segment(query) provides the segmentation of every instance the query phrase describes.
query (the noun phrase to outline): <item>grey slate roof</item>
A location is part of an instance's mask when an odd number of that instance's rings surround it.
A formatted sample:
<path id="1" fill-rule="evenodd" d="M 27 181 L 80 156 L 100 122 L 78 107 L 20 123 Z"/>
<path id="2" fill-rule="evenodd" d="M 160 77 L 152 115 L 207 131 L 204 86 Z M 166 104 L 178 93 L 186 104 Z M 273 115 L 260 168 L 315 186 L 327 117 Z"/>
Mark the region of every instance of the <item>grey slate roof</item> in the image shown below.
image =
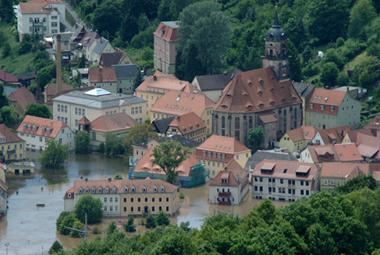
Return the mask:
<path id="1" fill-rule="evenodd" d="M 301 82 L 293 82 L 293 86 L 297 92 L 300 97 L 304 98 L 308 96 L 313 90 L 315 87 L 314 85 Z"/>
<path id="2" fill-rule="evenodd" d="M 248 160 L 246 164 L 246 168 L 249 169 L 249 167 L 252 169 L 260 162 L 265 159 L 272 160 L 297 160 L 293 155 L 287 152 L 278 152 L 271 150 L 266 150 L 268 151 L 263 150 L 259 150 L 253 154 Z"/>
<path id="3" fill-rule="evenodd" d="M 116 76 L 118 80 L 135 80 L 137 77 L 139 73 L 139 70 L 137 66 L 133 64 L 119 64 L 115 65 L 112 65 L 113 69 L 115 70 Z"/>
<path id="4" fill-rule="evenodd" d="M 163 21 L 162 23 L 169 27 L 174 28 L 179 28 L 179 21 Z"/>
<path id="5" fill-rule="evenodd" d="M 94 52 L 100 55 L 106 47 L 108 43 L 108 40 L 102 37 L 102 38 L 99 39 L 95 41 L 96 45 L 94 49 Z"/>
<path id="6" fill-rule="evenodd" d="M 81 105 L 87 107 L 100 109 L 116 107 L 126 105 L 136 104 L 146 102 L 141 98 L 133 95 L 117 94 L 111 94 L 99 96 L 94 96 L 85 94 L 86 91 L 72 91 L 54 98 L 53 101 L 62 102 L 72 104 Z"/>
<path id="7" fill-rule="evenodd" d="M 217 74 L 219 75 L 206 75 L 196 76 L 195 78 L 198 82 L 200 90 L 202 91 L 219 90 L 223 90 L 231 80 L 231 75 L 221 74 Z"/>
<path id="8" fill-rule="evenodd" d="M 163 119 L 155 120 L 152 122 L 152 126 L 155 132 L 162 134 L 166 134 L 166 133 L 171 122 L 174 118 L 175 117 L 170 117 Z"/>
<path id="9" fill-rule="evenodd" d="M 119 51 L 115 51 L 117 52 L 107 53 L 102 53 L 100 59 L 100 64 L 105 67 L 110 67 L 113 65 L 119 64 L 122 60 L 124 55 L 123 52 Z"/>

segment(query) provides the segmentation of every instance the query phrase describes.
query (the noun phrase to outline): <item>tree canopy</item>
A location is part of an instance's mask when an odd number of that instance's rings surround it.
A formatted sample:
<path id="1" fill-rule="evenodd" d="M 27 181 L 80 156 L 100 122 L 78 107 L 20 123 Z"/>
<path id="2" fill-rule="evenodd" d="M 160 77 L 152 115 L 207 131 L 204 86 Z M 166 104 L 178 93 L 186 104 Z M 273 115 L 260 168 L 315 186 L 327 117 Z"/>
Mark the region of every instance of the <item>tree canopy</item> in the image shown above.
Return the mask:
<path id="1" fill-rule="evenodd" d="M 175 141 L 166 141 L 161 143 L 153 149 L 154 163 L 162 168 L 166 175 L 167 181 L 171 183 L 175 183 L 177 174 L 175 170 L 181 163 L 183 161 L 189 156 L 190 152 L 188 148 L 182 146 L 179 142 Z"/>
<path id="2" fill-rule="evenodd" d="M 257 128 L 250 129 L 248 133 L 248 144 L 252 151 L 255 152 L 263 146 L 264 140 L 264 131 L 262 127 L 255 127 Z"/>
<path id="3" fill-rule="evenodd" d="M 46 105 L 40 104 L 32 104 L 30 105 L 29 105 L 25 113 L 25 115 L 30 115 L 39 117 L 44 118 L 51 118 L 52 116 L 51 112 L 50 111 Z"/>
<path id="4" fill-rule="evenodd" d="M 43 167 L 47 169 L 58 169 L 62 168 L 64 164 L 68 157 L 68 146 L 60 143 L 58 141 L 54 140 L 50 140 L 47 142 L 47 146 L 45 149 L 42 153 L 40 159 L 40 161 Z"/>
<path id="5" fill-rule="evenodd" d="M 78 219 L 83 223 L 85 223 L 85 216 L 87 213 L 87 218 L 88 224 L 91 224 L 98 223 L 102 220 L 103 214 L 102 207 L 102 203 L 99 198 L 95 198 L 90 195 L 85 195 L 80 197 L 75 206 L 75 214 Z"/>
<path id="6" fill-rule="evenodd" d="M 88 132 L 82 131 L 78 131 L 75 135 L 74 140 L 75 138 L 75 152 L 79 154 L 86 154 L 90 152 L 90 136 Z"/>

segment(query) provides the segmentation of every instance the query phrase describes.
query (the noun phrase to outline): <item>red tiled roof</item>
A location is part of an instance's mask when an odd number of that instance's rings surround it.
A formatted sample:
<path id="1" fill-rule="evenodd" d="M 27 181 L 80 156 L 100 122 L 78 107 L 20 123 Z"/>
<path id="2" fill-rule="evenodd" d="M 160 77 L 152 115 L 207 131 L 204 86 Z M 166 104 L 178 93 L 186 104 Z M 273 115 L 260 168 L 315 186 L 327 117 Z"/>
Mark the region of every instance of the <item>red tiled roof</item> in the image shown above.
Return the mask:
<path id="1" fill-rule="evenodd" d="M 220 152 L 232 154 L 236 153 L 245 152 L 250 152 L 250 149 L 248 148 L 243 144 L 238 141 L 233 137 L 222 136 L 216 135 L 211 135 L 207 140 L 197 147 L 197 150 L 204 150 L 216 152 Z"/>
<path id="2" fill-rule="evenodd" d="M 165 175 L 165 173 L 161 167 L 153 163 L 154 158 L 153 153 L 154 146 L 151 146 L 144 154 L 137 163 L 134 171 L 137 172 L 145 172 L 153 174 Z M 188 176 L 190 175 L 191 167 L 199 163 L 198 162 L 198 161 L 193 153 L 188 158 L 181 163 L 175 170 L 179 176 Z"/>
<path id="3" fill-rule="evenodd" d="M 145 79 L 136 89 L 137 92 L 140 92 L 153 91 L 157 93 L 157 91 L 162 94 L 169 90 L 182 91 L 191 92 L 193 89 L 192 85 L 189 82 L 180 80 L 173 75 L 165 74 L 162 73 L 158 71 L 156 71 L 153 75 L 146 78 Z"/>
<path id="4" fill-rule="evenodd" d="M 349 133 L 351 131 L 351 127 L 347 126 L 341 126 L 339 127 L 327 129 L 319 129 L 318 131 L 325 144 L 334 143 L 341 143 L 343 140 L 345 136 L 345 134 Z"/>
<path id="5" fill-rule="evenodd" d="M 167 25 L 163 22 L 161 22 L 154 33 L 154 35 L 166 41 L 176 41 L 178 32 L 178 28 L 174 28 Z"/>
<path id="6" fill-rule="evenodd" d="M 177 116 L 173 119 L 169 125 L 170 127 L 174 127 L 178 128 L 181 132 L 182 134 L 186 134 L 193 131 L 201 129 L 205 127 L 205 123 L 204 122 L 198 115 L 193 112 L 190 112 L 179 116 Z"/>
<path id="7" fill-rule="evenodd" d="M 252 175 L 257 176 L 266 176 L 270 175 L 277 178 L 298 179 L 304 179 L 311 180 L 317 178 L 317 169 L 314 164 L 302 163 L 296 160 L 269 160 L 265 159 L 258 163 L 255 167 L 253 171 Z M 265 165 L 269 165 L 273 166 L 269 172 L 265 167 Z M 262 173 L 262 169 L 266 170 L 265 173 Z M 298 175 L 295 173 L 301 173 L 304 175 Z"/>
<path id="8" fill-rule="evenodd" d="M 193 112 L 201 118 L 205 109 L 212 107 L 216 104 L 205 95 L 201 93 L 192 93 L 173 91 L 172 90 L 167 92 L 156 101 L 153 105 L 151 109 L 152 112 L 164 113 L 170 115 L 179 116 L 177 115 L 182 115 L 186 113 Z"/>
<path id="9" fill-rule="evenodd" d="M 309 100 L 309 103 L 330 106 L 337 106 L 337 107 L 341 105 L 347 93 L 346 91 L 342 91 L 330 90 L 322 88 L 315 88 L 312 93 Z"/>
<path id="10" fill-rule="evenodd" d="M 292 84 L 289 80 L 278 80 L 272 68 L 268 67 L 269 68 L 261 68 L 236 74 L 230 83 L 226 87 L 223 92 L 223 94 L 219 100 L 216 107 L 216 111 L 227 112 L 259 112 L 276 108 L 282 106 L 286 106 L 298 104 L 301 104 L 301 100 L 294 88 Z"/>
<path id="11" fill-rule="evenodd" d="M 15 143 L 22 142 L 24 141 L 20 138 L 8 128 L 3 124 L 0 124 L 0 138 L 4 138 L 2 139 L 0 139 L 0 144 L 3 143 Z"/>
<path id="12" fill-rule="evenodd" d="M 20 106 L 21 109 L 25 112 L 27 109 L 29 105 L 36 103 L 36 100 L 34 96 L 27 88 L 23 87 L 20 88 L 13 92 L 8 96 L 8 99 L 12 102 Z"/>
<path id="13" fill-rule="evenodd" d="M 209 186 L 231 186 L 238 187 L 240 184 L 243 185 L 248 183 L 248 178 L 247 173 L 235 160 L 231 160 L 226 166 L 224 170 L 219 172 L 214 178 L 210 181 Z M 227 179 L 227 182 L 222 182 L 222 179 Z"/>
<path id="14" fill-rule="evenodd" d="M 377 131 L 375 130 L 380 130 L 380 115 L 378 115 L 376 116 L 370 120 L 366 126 L 364 127 L 367 129 Z M 373 134 L 376 135 L 375 131 Z"/>
<path id="15" fill-rule="evenodd" d="M 91 67 L 89 71 L 89 81 L 92 83 L 114 82 L 116 82 L 117 81 L 116 74 L 113 68 L 109 67 L 105 67 L 101 68 L 97 67 Z"/>
<path id="16" fill-rule="evenodd" d="M 48 96 L 57 96 L 73 90 L 75 89 L 73 87 L 66 84 L 62 84 L 61 92 L 57 93 L 57 85 L 55 84 L 49 84 L 45 86 L 45 94 Z"/>
<path id="17" fill-rule="evenodd" d="M 338 162 L 325 162 L 321 164 L 321 178 L 337 178 L 350 179 L 358 175 L 359 174 L 368 174 L 369 172 L 369 164 L 367 163 L 358 163 Z"/>
<path id="18" fill-rule="evenodd" d="M 357 144 L 352 143 L 350 144 L 337 144 L 334 146 L 335 150 L 335 152 L 337 155 L 340 161 L 359 161 L 363 160 L 362 156 L 359 151 L 356 145 Z"/>
<path id="19" fill-rule="evenodd" d="M 135 120 L 125 113 L 115 113 L 117 114 L 107 115 L 103 115 L 97 118 L 91 122 L 91 129 L 95 131 L 106 132 L 112 132 L 126 130 L 130 129 L 131 127 L 135 125 Z"/>
<path id="20" fill-rule="evenodd" d="M 19 83 L 19 82 L 16 76 L 10 73 L 6 72 L 2 70 L 0 70 L 0 81 L 3 81 L 4 83 L 15 84 Z"/>
<path id="21" fill-rule="evenodd" d="M 311 141 L 317 133 L 318 129 L 312 126 L 301 126 L 301 127 L 288 131 L 287 134 L 292 141 L 294 142 L 306 140 Z"/>
<path id="22" fill-rule="evenodd" d="M 65 127 L 65 124 L 61 121 L 43 118 L 38 117 L 34 116 L 26 115 L 17 130 L 17 132 L 27 134 L 38 136 L 53 138 L 56 138 L 61 130 L 61 129 Z"/>

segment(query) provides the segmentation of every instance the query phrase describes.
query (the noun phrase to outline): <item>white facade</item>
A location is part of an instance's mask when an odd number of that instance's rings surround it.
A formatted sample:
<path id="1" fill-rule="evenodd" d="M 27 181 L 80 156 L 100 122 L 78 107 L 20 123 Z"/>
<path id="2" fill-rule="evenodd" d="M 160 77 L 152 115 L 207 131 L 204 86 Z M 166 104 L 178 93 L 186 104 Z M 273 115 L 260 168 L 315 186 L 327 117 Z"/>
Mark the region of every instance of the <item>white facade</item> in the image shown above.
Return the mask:
<path id="1" fill-rule="evenodd" d="M 228 194 L 229 196 L 230 201 L 232 205 L 237 205 L 241 203 L 248 192 L 249 190 L 249 186 L 248 184 L 244 185 L 244 186 L 240 185 L 236 187 L 232 186 L 209 186 L 208 193 L 208 197 L 209 203 L 218 204 L 223 204 L 223 202 L 228 202 L 222 200 L 225 199 L 222 194 Z"/>
<path id="2" fill-rule="evenodd" d="M 63 32 L 60 28 L 60 23 L 67 24 L 65 17 L 65 5 L 62 1 L 62 3 L 47 3 L 44 8 L 42 3 L 41 5 L 41 11 L 37 11 L 36 8 L 29 8 L 28 5 L 36 5 L 29 3 L 21 3 L 24 5 L 22 8 L 20 3 L 17 7 L 17 27 L 19 35 L 21 40 L 25 34 L 37 34 L 43 36 L 50 36 L 57 33 Z M 26 10 L 28 11 L 21 11 Z"/>
<path id="3" fill-rule="evenodd" d="M 303 163 L 315 163 L 311 156 L 309 148 L 308 147 L 306 148 L 301 152 L 300 156 L 299 161 Z"/>
<path id="4" fill-rule="evenodd" d="M 35 151 L 39 150 L 41 151 L 46 149 L 48 140 L 54 138 L 46 137 L 48 136 L 43 136 L 33 135 L 21 132 L 18 132 L 18 136 L 24 140 L 25 141 L 25 145 L 27 150 Z M 74 149 L 74 134 L 70 128 L 66 126 L 60 130 L 58 135 L 54 139 L 56 141 L 68 146 L 70 150 Z"/>

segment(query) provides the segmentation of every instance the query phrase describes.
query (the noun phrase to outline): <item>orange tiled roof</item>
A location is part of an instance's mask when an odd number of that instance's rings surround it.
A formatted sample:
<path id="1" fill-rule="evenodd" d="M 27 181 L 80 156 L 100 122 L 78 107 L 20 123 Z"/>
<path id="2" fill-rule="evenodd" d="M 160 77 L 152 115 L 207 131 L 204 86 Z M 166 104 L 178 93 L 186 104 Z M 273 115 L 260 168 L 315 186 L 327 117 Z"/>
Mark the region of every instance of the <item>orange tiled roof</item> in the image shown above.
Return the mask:
<path id="1" fill-rule="evenodd" d="M 301 126 L 301 127 L 288 131 L 287 134 L 292 141 L 295 142 L 305 140 L 312 140 L 316 134 L 318 130 L 318 129 L 312 126 Z"/>
<path id="2" fill-rule="evenodd" d="M 0 70 L 0 80 L 6 83 L 14 84 L 15 83 L 19 83 L 19 82 L 16 76 L 10 73 L 6 72 L 2 70 Z"/>
<path id="3" fill-rule="evenodd" d="M 92 67 L 89 71 L 89 81 L 92 83 L 112 82 L 116 82 L 117 80 L 116 74 L 114 69 L 110 67 L 102 67 L 104 68 L 96 67 Z"/>
<path id="4" fill-rule="evenodd" d="M 369 172 L 369 164 L 367 163 L 359 163 L 339 162 L 325 162 L 321 164 L 321 178 L 337 178 L 350 179 L 356 176 L 361 173 L 364 174 L 368 174 Z"/>
<path id="5" fill-rule="evenodd" d="M 250 149 L 248 148 L 243 144 L 238 141 L 233 137 L 222 136 L 216 135 L 211 135 L 207 140 L 197 147 L 197 150 L 204 150 L 217 152 L 230 153 L 230 154 L 248 151 L 250 151 Z"/>
<path id="6" fill-rule="evenodd" d="M 20 87 L 20 88 L 10 94 L 8 97 L 9 100 L 20 106 L 21 109 L 25 112 L 27 109 L 29 105 L 36 103 L 36 100 L 34 96 L 28 89 L 24 87 Z"/>
<path id="7" fill-rule="evenodd" d="M 331 106 L 337 106 L 337 107 L 341 105 L 347 93 L 346 91 L 340 91 L 332 90 L 321 88 L 315 88 L 312 93 L 309 100 L 309 103 L 324 105 Z"/>
<path id="8" fill-rule="evenodd" d="M 366 129 L 375 130 L 380 130 L 380 115 L 378 115 L 376 116 L 370 120 L 366 126 L 365 127 Z"/>
<path id="9" fill-rule="evenodd" d="M 209 186 L 232 186 L 236 187 L 240 185 L 240 184 L 245 185 L 248 181 L 248 175 L 246 171 L 241 167 L 239 163 L 232 159 L 226 166 L 224 170 L 219 172 L 214 178 L 210 181 Z M 223 183 L 221 179 L 227 179 L 227 184 Z"/>
<path id="10" fill-rule="evenodd" d="M 173 119 L 169 125 L 169 126 L 178 128 L 181 132 L 183 134 L 185 134 L 205 127 L 205 123 L 204 122 L 198 115 L 193 112 L 190 112 L 179 116 L 177 116 Z"/>
<path id="11" fill-rule="evenodd" d="M 214 107 L 215 103 L 205 95 L 201 93 L 192 93 L 173 91 L 168 91 L 154 103 L 151 109 L 152 112 L 156 112 L 163 113 L 176 116 L 182 115 L 186 113 L 193 112 L 201 118 L 203 113 L 206 108 Z"/>
<path id="12" fill-rule="evenodd" d="M 45 94 L 48 96 L 57 96 L 73 90 L 75 89 L 71 86 L 66 84 L 62 84 L 61 92 L 57 93 L 57 84 L 49 84 L 45 86 Z"/>
<path id="13" fill-rule="evenodd" d="M 166 24 L 168 22 L 161 22 L 157 28 L 154 33 L 154 35 L 166 41 L 176 41 L 178 32 L 178 26 L 173 27 Z M 176 24 L 174 20 L 172 23 Z"/>
<path id="14" fill-rule="evenodd" d="M 347 133 L 351 132 L 351 127 L 347 126 L 341 126 L 339 127 L 327 129 L 319 129 L 318 131 L 325 144 L 334 143 L 341 143 Z"/>
<path id="15" fill-rule="evenodd" d="M 145 172 L 155 174 L 165 175 L 165 173 L 159 165 L 153 164 L 154 157 L 153 154 L 153 150 L 155 146 L 151 146 L 144 154 L 137 163 L 134 171 L 137 172 Z M 192 154 L 178 166 L 175 171 L 177 172 L 179 176 L 189 176 L 190 174 L 191 167 L 198 163 L 198 161 L 195 156 L 196 155 Z"/>
<path id="16" fill-rule="evenodd" d="M 363 160 L 363 158 L 357 147 L 353 142 L 349 144 L 338 144 L 316 145 L 309 145 L 307 148 L 313 161 L 317 163 L 327 161 L 359 161 Z"/>
<path id="17" fill-rule="evenodd" d="M 135 120 L 125 113 L 115 113 L 117 114 L 108 115 L 104 115 L 100 116 L 91 122 L 91 129 L 95 131 L 106 132 L 110 132 L 126 130 L 130 128 L 135 125 Z"/>
<path id="18" fill-rule="evenodd" d="M 20 3 L 20 7 L 21 11 L 23 14 L 34 13 L 38 14 L 39 13 L 50 13 L 51 9 L 47 6 L 50 4 L 60 4 L 65 3 L 61 0 L 31 0 L 27 2 Z"/>
<path id="19" fill-rule="evenodd" d="M 20 138 L 8 128 L 3 124 L 0 124 L 0 138 L 4 138 L 2 139 L 0 139 L 0 144 L 3 143 L 2 140 L 5 143 L 15 143 L 22 142 L 24 141 Z"/>
<path id="20" fill-rule="evenodd" d="M 153 75 L 146 78 L 136 89 L 137 92 L 143 92 L 150 91 L 162 93 L 162 94 L 169 90 L 182 91 L 192 92 L 193 88 L 192 86 L 189 82 L 180 80 L 173 75 L 165 74 L 162 73 L 158 71 L 156 71 Z"/>
<path id="21" fill-rule="evenodd" d="M 301 100 L 294 88 L 292 84 L 289 80 L 278 80 L 272 68 L 268 67 L 269 68 L 261 68 L 236 74 L 230 83 L 226 87 L 223 92 L 223 93 L 216 106 L 216 111 L 229 112 L 258 112 L 273 109 L 282 106 L 300 104 Z"/>
<path id="22" fill-rule="evenodd" d="M 65 124 L 61 121 L 43 118 L 38 117 L 34 116 L 26 115 L 17 130 L 17 132 L 38 136 L 53 138 L 56 138 L 61 130 L 61 129 L 65 127 Z"/>

